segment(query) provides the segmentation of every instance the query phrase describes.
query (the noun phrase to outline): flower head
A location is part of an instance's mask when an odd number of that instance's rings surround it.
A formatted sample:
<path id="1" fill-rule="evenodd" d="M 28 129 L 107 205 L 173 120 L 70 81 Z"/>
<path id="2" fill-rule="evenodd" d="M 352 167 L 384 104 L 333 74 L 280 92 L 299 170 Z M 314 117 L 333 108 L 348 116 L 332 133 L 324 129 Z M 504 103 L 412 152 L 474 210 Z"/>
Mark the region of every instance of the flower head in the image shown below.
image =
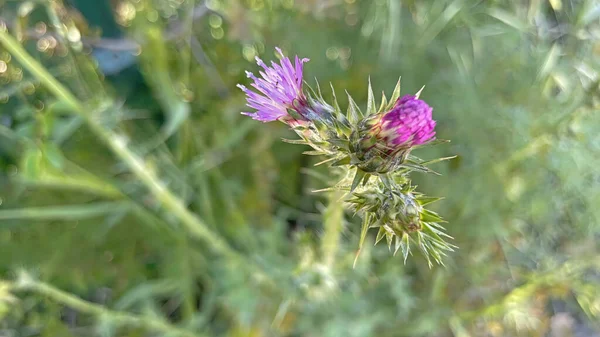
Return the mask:
<path id="1" fill-rule="evenodd" d="M 405 145 L 410 146 L 423 144 L 432 139 L 435 135 L 435 130 L 436 123 L 432 116 L 432 108 L 425 102 L 412 95 L 406 95 L 397 101 L 393 109 L 383 115 L 378 126 L 380 129 L 380 135 L 387 142 L 390 147 L 396 147 L 400 145 Z"/>
<path id="2" fill-rule="evenodd" d="M 351 150 L 354 154 L 361 170 L 368 172 L 386 173 L 395 169 L 398 165 L 402 164 L 410 152 L 413 146 L 426 143 L 436 135 L 434 130 L 436 123 L 432 118 L 432 109 L 428 104 L 412 95 L 407 95 L 397 100 L 393 107 L 388 111 L 381 114 L 373 115 L 363 120 L 351 138 Z"/>
<path id="3" fill-rule="evenodd" d="M 303 63 L 310 61 L 306 58 L 295 57 L 295 64 L 293 65 L 289 58 L 285 57 L 280 49 L 276 48 L 277 53 L 281 58 L 280 65 L 272 61 L 270 67 L 265 64 L 260 58 L 256 57 L 257 64 L 265 70 L 259 72 L 262 78 L 256 77 L 252 72 L 246 72 L 247 76 L 254 81 L 251 85 L 257 90 L 253 91 L 240 84 L 237 85 L 246 93 L 248 106 L 256 110 L 254 113 L 246 112 L 242 113 L 251 117 L 256 120 L 267 122 L 274 121 L 288 116 L 287 108 L 297 110 L 296 106 L 301 106 L 305 104 L 305 97 L 302 91 L 303 75 Z"/>

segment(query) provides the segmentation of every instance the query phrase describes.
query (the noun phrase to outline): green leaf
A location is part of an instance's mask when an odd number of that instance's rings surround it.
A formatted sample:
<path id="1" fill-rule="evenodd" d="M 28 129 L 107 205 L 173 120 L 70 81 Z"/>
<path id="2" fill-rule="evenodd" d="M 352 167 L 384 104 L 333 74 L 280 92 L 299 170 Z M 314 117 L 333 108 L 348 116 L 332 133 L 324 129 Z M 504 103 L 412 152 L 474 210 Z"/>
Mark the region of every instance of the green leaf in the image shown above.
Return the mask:
<path id="1" fill-rule="evenodd" d="M 453 155 L 455 156 L 444 157 L 431 160 L 422 162 L 421 161 L 420 165 L 428 165 L 444 161 L 449 160 L 456 158 L 457 158 L 457 155 Z"/>
<path id="2" fill-rule="evenodd" d="M 315 150 L 308 150 L 310 151 L 305 151 L 301 152 L 305 155 L 309 155 L 314 156 L 324 155 L 325 153 L 321 151 Z"/>
<path id="3" fill-rule="evenodd" d="M 487 14 L 495 18 L 516 29 L 522 32 L 527 32 L 528 28 L 527 24 L 521 21 L 518 17 L 511 13 L 502 9 L 498 8 L 492 8 L 487 11 Z"/>
<path id="4" fill-rule="evenodd" d="M 47 112 L 55 115 L 72 114 L 79 112 L 75 110 L 74 110 L 73 106 L 69 104 L 62 100 L 55 100 L 49 104 Z"/>
<path id="5" fill-rule="evenodd" d="M 376 113 L 376 106 L 373 92 L 370 78 L 369 76 L 368 85 L 368 93 L 367 106 L 366 115 L 368 116 Z"/>
<path id="6" fill-rule="evenodd" d="M 114 305 L 115 309 L 122 310 L 128 310 L 132 308 L 136 305 L 153 297 L 162 295 L 167 296 L 176 292 L 178 288 L 177 283 L 172 280 L 159 280 L 155 281 L 148 281 L 136 286 L 129 290 L 116 301 Z"/>
<path id="7" fill-rule="evenodd" d="M 312 87 L 308 82 L 304 81 L 303 81 L 305 86 L 309 89 L 309 96 L 318 98 L 322 98 Z M 318 86 L 318 82 L 316 78 L 315 79 L 316 84 L 317 82 L 317 86 Z"/>
<path id="8" fill-rule="evenodd" d="M 385 111 L 388 104 L 387 99 L 385 95 L 385 92 L 382 92 L 382 98 L 379 110 L 378 109 L 378 113 L 383 113 Z"/>
<path id="9" fill-rule="evenodd" d="M 319 166 L 323 164 L 337 160 L 337 157 L 330 157 L 332 158 L 328 158 L 313 165 L 315 166 Z"/>
<path id="10" fill-rule="evenodd" d="M 421 35 L 419 43 L 422 47 L 430 44 L 436 37 L 439 33 L 443 31 L 446 26 L 451 22 L 454 17 L 462 8 L 465 4 L 465 0 L 455 0 L 447 6 L 444 10 L 435 20 L 430 20 L 431 24 L 426 28 L 425 32 Z"/>
<path id="11" fill-rule="evenodd" d="M 402 250 L 403 255 L 404 263 L 406 263 L 409 253 L 411 256 L 412 254 L 410 247 L 410 236 L 406 233 L 404 233 L 402 237 L 402 241 L 400 245 L 400 247 Z"/>
<path id="12" fill-rule="evenodd" d="M 392 177 L 391 178 L 389 174 L 383 174 L 379 175 L 380 180 L 387 189 L 391 191 L 395 190 L 395 186 L 396 186 Z"/>
<path id="13" fill-rule="evenodd" d="M 338 137 L 341 136 L 349 137 L 351 135 L 352 131 L 352 127 L 351 125 L 344 114 L 339 111 L 333 120 L 334 125 L 338 135 Z"/>
<path id="14" fill-rule="evenodd" d="M 425 87 L 424 85 L 415 95 L 416 98 L 418 99 L 420 96 Z"/>
<path id="15" fill-rule="evenodd" d="M 421 213 L 421 221 L 426 222 L 445 222 L 438 214 L 432 211 L 424 209 Z"/>
<path id="16" fill-rule="evenodd" d="M 342 139 L 330 138 L 332 139 L 328 139 L 328 142 L 340 148 L 344 149 L 348 149 L 349 145 L 349 144 L 348 140 Z"/>
<path id="17" fill-rule="evenodd" d="M 367 213 L 364 217 L 363 220 L 361 230 L 361 234 L 359 242 L 359 250 L 363 246 L 365 238 L 369 228 L 370 228 L 370 223 L 371 215 Z"/>
<path id="18" fill-rule="evenodd" d="M 394 242 L 395 240 L 395 246 L 393 254 L 395 256 L 399 249 L 400 249 L 401 243 L 401 238 L 398 236 L 396 236 Z"/>
<path id="19" fill-rule="evenodd" d="M 561 53 L 560 47 L 558 43 L 555 43 L 551 48 L 549 52 L 538 73 L 537 79 L 539 80 L 543 79 L 550 74 L 556 65 Z"/>
<path id="20" fill-rule="evenodd" d="M 418 232 L 417 235 L 417 243 L 419 248 L 423 254 L 427 261 L 429 268 L 432 268 L 433 265 L 431 261 L 430 254 L 428 247 L 424 239 L 423 234 L 424 233 Z"/>
<path id="21" fill-rule="evenodd" d="M 67 140 L 83 125 L 85 121 L 83 117 L 79 115 L 75 115 L 67 119 L 57 119 L 56 123 L 57 127 L 53 128 L 51 138 L 54 143 L 59 145 L 63 143 Z"/>
<path id="22" fill-rule="evenodd" d="M 36 207 L 13 209 L 7 209 L 0 211 L 0 220 L 77 220 L 91 218 L 106 214 L 112 214 L 122 209 L 131 207 L 125 202 L 99 202 L 97 203 L 61 206 Z"/>
<path id="23" fill-rule="evenodd" d="M 143 46 L 146 52 L 141 54 L 140 61 L 144 70 L 144 74 L 147 81 L 155 95 L 165 115 L 166 122 L 162 129 L 162 136 L 169 137 L 174 134 L 188 117 L 191 109 L 189 104 L 181 98 L 176 89 L 177 87 L 176 82 L 171 76 L 169 69 L 169 59 L 167 43 L 162 30 L 158 25 L 153 25 L 144 30 L 145 36 L 145 42 Z"/>
<path id="24" fill-rule="evenodd" d="M 446 254 L 439 250 L 431 246 L 432 245 L 428 243 L 427 245 L 429 254 L 430 254 L 437 263 L 443 266 L 444 265 L 443 261 L 442 256 L 446 256 Z"/>
<path id="25" fill-rule="evenodd" d="M 62 169 L 65 163 L 65 159 L 62 152 L 59 147 L 52 143 L 46 143 L 41 146 L 41 150 L 46 160 L 54 167 L 58 169 Z"/>
<path id="26" fill-rule="evenodd" d="M 315 80 L 317 89 L 318 97 L 319 97 L 321 101 L 325 101 L 324 100 L 320 86 L 320 85 L 316 77 L 315 76 Z"/>
<path id="27" fill-rule="evenodd" d="M 394 234 L 389 232 L 390 231 L 386 231 L 386 239 L 388 247 L 388 248 L 391 252 L 391 247 L 393 242 Z"/>
<path id="28" fill-rule="evenodd" d="M 36 133 L 36 123 L 32 120 L 24 122 L 22 125 L 17 125 L 14 129 L 14 131 L 17 136 L 17 137 L 25 139 L 30 138 L 34 138 Z"/>
<path id="29" fill-rule="evenodd" d="M 356 253 L 355 258 L 353 264 L 353 268 L 355 267 L 362 248 L 367 235 L 368 230 L 370 226 L 370 220 L 371 216 L 370 214 L 366 214 L 363 219 L 361 230 L 361 233 L 359 241 L 359 247 Z"/>
<path id="30" fill-rule="evenodd" d="M 22 158 L 21 167 L 21 172 L 24 178 L 31 179 L 37 179 L 42 171 L 43 154 L 38 148 L 32 147 L 26 150 Z"/>
<path id="31" fill-rule="evenodd" d="M 332 83 L 330 81 L 330 86 L 332 91 L 333 99 L 333 103 L 336 114 L 341 114 L 341 109 L 339 105 L 335 91 L 335 90 Z"/>
<path id="32" fill-rule="evenodd" d="M 175 96 L 168 99 L 169 102 L 163 103 L 163 108 L 168 105 L 168 109 L 165 109 L 166 116 L 167 121 L 162 130 L 163 134 L 168 137 L 175 133 L 179 128 L 187 119 L 190 113 L 190 107 L 188 103 L 181 100 Z"/>
<path id="33" fill-rule="evenodd" d="M 435 202 L 440 200 L 445 199 L 442 197 L 420 197 L 416 199 L 418 203 L 422 206 L 424 206 Z"/>
<path id="34" fill-rule="evenodd" d="M 307 145 L 310 144 L 306 141 L 301 139 L 288 139 L 282 138 L 281 140 L 286 143 L 294 144 L 299 145 Z"/>
<path id="35" fill-rule="evenodd" d="M 347 190 L 348 187 L 346 186 L 336 185 L 334 186 L 333 186 L 321 189 L 313 190 L 310 192 L 317 193 L 334 191 Z"/>
<path id="36" fill-rule="evenodd" d="M 443 232 L 432 227 L 427 225 L 427 223 L 422 223 L 423 227 L 423 232 L 426 232 L 431 237 L 433 241 L 439 244 L 442 249 L 447 249 L 452 250 L 442 237 L 439 235 L 441 234 L 448 237 L 448 238 L 452 239 L 453 238 L 447 235 Z"/>
<path id="37" fill-rule="evenodd" d="M 350 191 L 354 191 L 355 189 L 359 184 L 365 176 L 367 173 L 364 171 L 358 168 L 356 168 L 356 172 L 352 183 Z"/>
<path id="38" fill-rule="evenodd" d="M 449 319 L 449 325 L 450 329 L 455 337 L 472 337 L 472 336 L 469 332 L 464 326 L 459 316 L 455 315 Z"/>
<path id="39" fill-rule="evenodd" d="M 387 232 L 383 226 L 382 225 L 379 229 L 375 242 L 375 244 L 379 243 L 383 238 Z"/>
<path id="40" fill-rule="evenodd" d="M 433 140 L 424 144 L 416 145 L 412 147 L 413 150 L 426 147 L 439 145 L 440 144 L 449 143 L 450 141 L 451 140 L 436 139 L 434 140 Z"/>
<path id="41" fill-rule="evenodd" d="M 440 175 L 440 174 L 434 171 L 429 168 L 419 164 L 412 162 L 408 161 L 399 166 L 406 169 L 409 171 L 417 171 L 427 173 L 432 173 L 436 175 Z"/>
<path id="42" fill-rule="evenodd" d="M 582 28 L 587 25 L 593 22 L 600 16 L 600 8 L 592 1 L 584 1 L 585 5 L 581 6 L 581 9 L 578 14 L 577 23 L 578 28 Z"/>
<path id="43" fill-rule="evenodd" d="M 388 106 L 386 109 L 386 110 L 390 109 L 394 106 L 396 102 L 399 98 L 400 97 L 401 83 L 401 76 L 398 80 L 389 102 Z"/>
<path id="44" fill-rule="evenodd" d="M 363 179 L 362 184 L 362 186 L 366 186 L 369 180 L 372 176 L 371 174 L 366 174 Z"/>
<path id="45" fill-rule="evenodd" d="M 330 165 L 333 166 L 338 166 L 349 165 L 351 161 L 351 158 L 348 156 L 342 157 L 344 158 L 338 159 Z"/>
<path id="46" fill-rule="evenodd" d="M 346 90 L 346 93 L 348 97 L 348 104 L 347 117 L 351 124 L 355 125 L 364 116 L 362 112 L 356 103 L 348 92 Z"/>

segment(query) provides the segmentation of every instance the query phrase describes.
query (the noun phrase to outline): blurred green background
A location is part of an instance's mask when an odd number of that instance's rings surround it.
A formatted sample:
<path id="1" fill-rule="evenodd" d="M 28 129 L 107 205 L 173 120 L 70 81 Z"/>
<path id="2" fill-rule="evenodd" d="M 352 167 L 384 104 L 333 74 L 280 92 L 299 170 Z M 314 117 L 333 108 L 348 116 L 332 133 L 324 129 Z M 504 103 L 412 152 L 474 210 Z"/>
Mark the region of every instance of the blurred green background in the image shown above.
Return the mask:
<path id="1" fill-rule="evenodd" d="M 0 336 L 460 336 L 600 336 L 600 119 L 600 0 L 488 0 L 484 1 L 338 0 L 56 0 L 18 1 L 0 0 L 0 165 Z M 404 95 L 425 87 L 421 97 L 434 108 L 439 137 L 453 142 L 417 153 L 424 158 L 459 155 L 435 167 L 443 176 L 413 176 L 421 192 L 446 198 L 434 205 L 460 249 L 446 258 L 446 265 L 429 268 L 422 256 L 411 256 L 405 264 L 370 236 L 355 269 L 351 268 L 360 235 L 360 222 L 342 210 L 336 196 L 310 192 L 330 185 L 333 175 L 325 168 L 312 168 L 319 159 L 301 155 L 305 148 L 280 141 L 295 136 L 281 123 L 262 124 L 240 115 L 246 101 L 236 83 L 248 84 L 243 70 L 257 71 L 254 56 L 272 61 L 276 45 L 287 54 L 311 58 L 304 68 L 307 82 L 333 83 L 344 110 L 346 89 L 364 107 L 369 75 L 375 91 L 390 93 L 400 75 Z M 323 264 L 322 229 L 328 224 L 343 224 L 332 264 Z M 43 68 L 35 67 L 14 46 L 22 46 Z"/>

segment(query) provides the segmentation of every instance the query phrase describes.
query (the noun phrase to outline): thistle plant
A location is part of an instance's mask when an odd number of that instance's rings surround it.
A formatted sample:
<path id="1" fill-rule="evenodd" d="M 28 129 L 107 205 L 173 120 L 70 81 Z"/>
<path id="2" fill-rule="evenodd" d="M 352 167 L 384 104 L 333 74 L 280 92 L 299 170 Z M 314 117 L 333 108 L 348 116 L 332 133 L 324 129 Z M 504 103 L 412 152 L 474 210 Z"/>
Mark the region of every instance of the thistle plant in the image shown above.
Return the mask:
<path id="1" fill-rule="evenodd" d="M 254 91 L 243 85 L 238 85 L 247 96 L 247 105 L 256 111 L 241 113 L 261 122 L 281 121 L 294 130 L 301 139 L 283 141 L 312 147 L 305 154 L 327 157 L 315 165 L 328 164 L 338 176 L 338 182 L 332 186 L 317 191 L 341 190 L 345 192 L 343 200 L 347 208 L 363 219 L 355 265 L 370 227 L 378 229 L 375 244 L 385 238 L 389 248 L 395 254 L 401 250 L 405 262 L 412 253 L 411 246 L 416 245 L 431 267 L 433 261 L 443 265 L 443 257 L 456 247 L 444 239 L 451 238 L 440 224 L 445 221 L 437 214 L 423 207 L 441 198 L 428 197 L 416 191 L 408 175 L 413 172 L 435 173 L 427 165 L 454 157 L 425 161 L 411 154 L 412 150 L 445 142 L 434 138 L 436 122 L 432 115 L 432 108 L 424 101 L 418 98 L 421 94 L 400 96 L 400 79 L 388 101 L 384 93 L 378 109 L 369 80 L 368 102 L 366 111 L 362 111 L 348 93 L 349 105 L 346 114 L 340 109 L 333 86 L 331 87 L 333 96 L 331 104 L 324 99 L 318 81 L 316 92 L 303 79 L 303 65 L 310 60 L 296 56 L 294 64 L 277 48 L 280 64 L 271 61 L 271 67 L 257 57 L 257 64 L 261 67 L 260 78 L 250 72 L 246 72 Z"/>

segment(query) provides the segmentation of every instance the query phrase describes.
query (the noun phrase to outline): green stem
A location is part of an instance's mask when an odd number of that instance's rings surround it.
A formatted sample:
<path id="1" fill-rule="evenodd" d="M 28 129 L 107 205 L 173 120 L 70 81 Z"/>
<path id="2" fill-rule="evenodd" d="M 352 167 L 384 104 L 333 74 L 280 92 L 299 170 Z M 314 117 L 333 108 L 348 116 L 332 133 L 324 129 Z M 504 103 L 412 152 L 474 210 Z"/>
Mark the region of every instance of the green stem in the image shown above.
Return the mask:
<path id="1" fill-rule="evenodd" d="M 83 219 L 122 210 L 128 207 L 127 203 L 121 202 L 99 202 L 90 204 L 80 205 L 55 206 L 43 207 L 30 207 L 14 209 L 7 209 L 0 211 L 0 220 L 9 220 L 13 219 L 28 220 L 34 220 L 39 219 L 52 220 L 61 219 L 74 220 Z"/>
<path id="2" fill-rule="evenodd" d="M 106 319 L 119 326 L 137 328 L 141 328 L 162 333 L 166 335 L 173 335 L 189 337 L 196 337 L 203 336 L 197 333 L 182 329 L 156 319 L 155 317 L 149 317 L 139 316 L 124 312 L 110 310 L 98 304 L 88 302 L 45 283 L 32 280 L 27 277 L 25 281 L 10 284 L 10 288 L 15 290 L 30 291 L 49 298 L 54 301 L 70 307 L 76 311 L 94 316 L 102 319 Z"/>
<path id="3" fill-rule="evenodd" d="M 192 235 L 208 243 L 218 252 L 229 257 L 242 258 L 239 254 L 230 248 L 226 241 L 210 230 L 202 220 L 186 208 L 182 201 L 164 186 L 152 171 L 146 166 L 144 162 L 129 149 L 125 141 L 126 137 L 120 136 L 107 129 L 93 116 L 86 112 L 85 106 L 63 85 L 55 78 L 37 61 L 5 30 L 0 30 L 0 43 L 32 74 L 49 90 L 66 104 L 75 112 L 83 117 L 89 127 L 114 153 L 119 159 L 123 161 L 142 183 L 149 189 L 152 194 L 171 214 L 176 216 Z"/>
<path id="4" fill-rule="evenodd" d="M 340 200 L 343 195 L 342 192 L 336 191 L 329 194 L 328 206 L 324 214 L 324 234 L 322 240 L 322 245 L 323 261 L 326 266 L 330 268 L 332 267 L 336 259 L 336 255 L 339 247 L 340 236 L 343 226 L 343 214 L 344 210 L 342 201 Z"/>
<path id="5" fill-rule="evenodd" d="M 88 117 L 86 122 L 90 128 L 129 168 L 161 204 L 165 208 L 173 215 L 177 217 L 186 228 L 192 235 L 205 241 L 212 245 L 215 250 L 225 255 L 232 256 L 238 256 L 222 238 L 210 230 L 204 222 L 197 216 L 187 209 L 183 202 L 161 183 L 155 173 L 146 166 L 143 160 L 129 150 L 126 143 L 126 137 L 118 135 L 106 129 L 94 118 Z"/>
<path id="6" fill-rule="evenodd" d="M 59 189 L 83 191 L 112 199 L 123 199 L 123 193 L 108 183 L 83 178 L 78 180 L 78 177 L 57 177 L 49 175 L 43 175 L 37 179 L 22 179 L 20 182 L 26 185 L 34 187 L 42 187 Z"/>
<path id="7" fill-rule="evenodd" d="M 20 45 L 7 31 L 0 26 L 0 42 L 7 50 L 11 54 L 19 61 L 22 66 L 29 70 L 32 74 L 36 76 L 41 83 L 57 97 L 59 98 L 69 105 L 75 112 L 80 113 L 83 111 L 82 106 L 74 95 L 55 78 Z"/>

